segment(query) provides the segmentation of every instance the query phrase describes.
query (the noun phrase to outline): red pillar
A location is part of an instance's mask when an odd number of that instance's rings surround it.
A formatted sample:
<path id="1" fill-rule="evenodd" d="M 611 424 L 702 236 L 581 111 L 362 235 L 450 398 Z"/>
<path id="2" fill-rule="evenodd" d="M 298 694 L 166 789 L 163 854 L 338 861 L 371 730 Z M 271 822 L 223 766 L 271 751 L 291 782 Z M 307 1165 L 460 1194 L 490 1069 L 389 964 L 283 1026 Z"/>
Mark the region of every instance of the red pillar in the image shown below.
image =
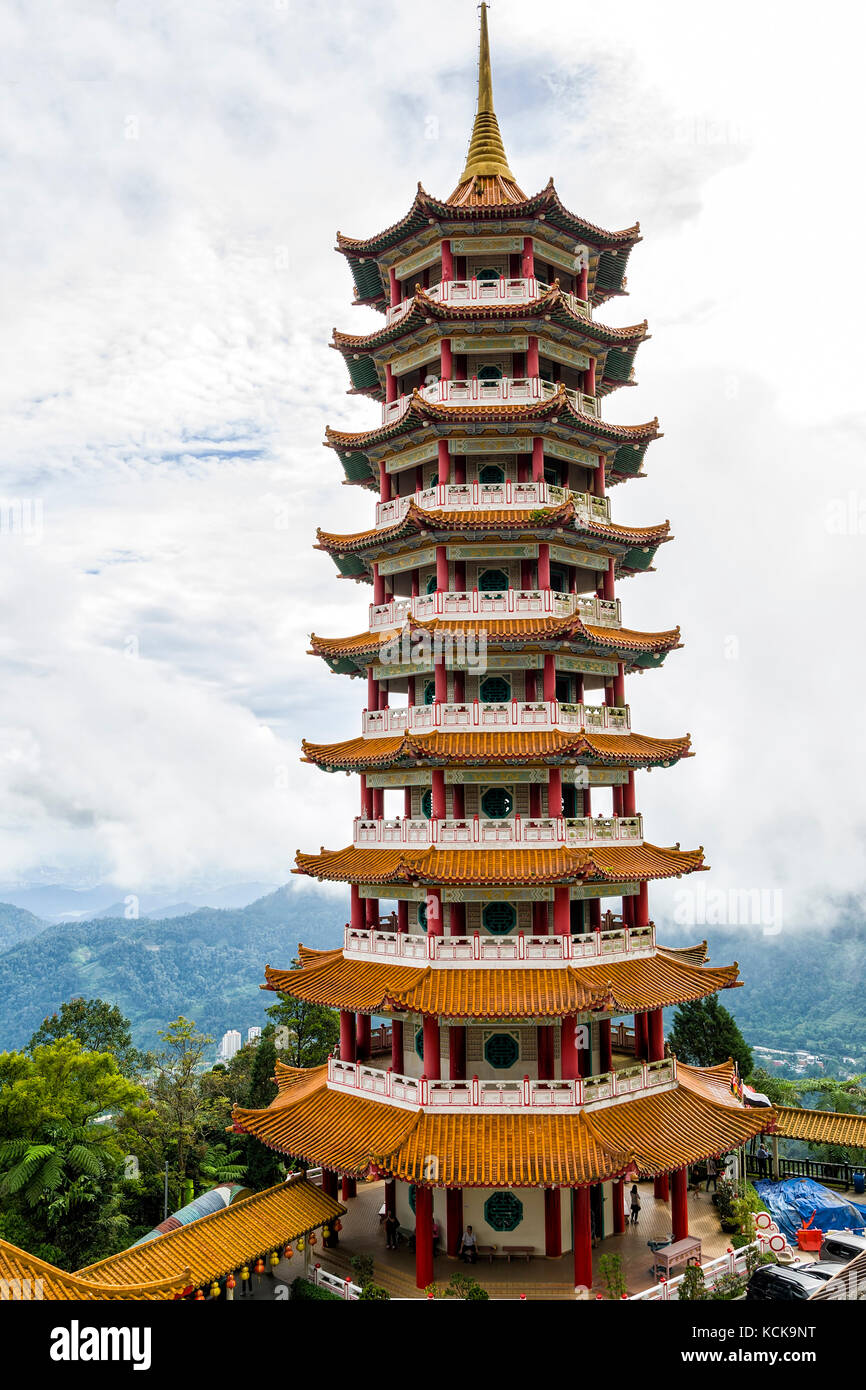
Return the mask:
<path id="1" fill-rule="evenodd" d="M 463 1229 L 463 1201 L 462 1188 L 447 1188 L 446 1193 L 446 1249 L 448 1256 L 457 1257 Z"/>
<path id="2" fill-rule="evenodd" d="M 397 397 L 397 381 L 394 375 L 390 364 L 386 364 L 386 402 L 389 403 L 396 401 Z"/>
<path id="3" fill-rule="evenodd" d="M 440 1047 L 440 1030 L 438 1018 L 434 1015 L 423 1015 L 423 1061 L 424 1073 L 428 1080 L 441 1080 Z"/>
<path id="4" fill-rule="evenodd" d="M 410 786 L 404 789 L 404 809 L 403 814 L 406 819 L 412 819 L 412 794 Z"/>
<path id="5" fill-rule="evenodd" d="M 539 348 L 537 336 L 529 336 L 528 341 L 527 361 L 526 372 L 527 378 L 537 378 L 539 374 Z"/>
<path id="6" fill-rule="evenodd" d="M 446 547 L 444 545 L 436 546 L 436 569 L 437 591 L 444 592 L 448 590 L 449 584 L 448 564 Z"/>
<path id="7" fill-rule="evenodd" d="M 614 678 L 614 703 L 622 708 L 626 703 L 624 665 L 621 661 L 617 666 L 617 673 Z"/>
<path id="8" fill-rule="evenodd" d="M 563 813 L 562 780 L 561 767 L 550 767 L 548 775 L 548 817 L 560 817 Z"/>
<path id="9" fill-rule="evenodd" d="M 451 342 L 447 337 L 440 340 L 440 378 L 445 381 L 451 381 L 453 374 L 453 362 Z M 443 482 L 447 480 L 440 476 L 439 481 Z M 440 441 L 440 443 L 445 442 L 447 451 L 447 441 Z"/>
<path id="10" fill-rule="evenodd" d="M 524 238 L 521 262 L 521 273 L 523 278 L 527 279 L 534 278 L 535 273 L 534 262 L 534 251 L 532 238 L 528 236 Z"/>
<path id="11" fill-rule="evenodd" d="M 450 458 L 447 439 L 440 439 L 438 442 L 438 478 L 440 484 L 445 484 L 449 482 L 450 462 Z"/>
<path id="12" fill-rule="evenodd" d="M 561 1190 L 557 1188 L 545 1188 L 544 1197 L 545 1256 L 553 1258 L 562 1256 L 561 1212 Z"/>
<path id="13" fill-rule="evenodd" d="M 646 1013 L 635 1013 L 634 1018 L 635 1044 L 635 1055 L 637 1060 L 646 1060 L 648 1047 L 648 1038 L 646 1017 Z"/>
<path id="14" fill-rule="evenodd" d="M 640 884 L 640 886 L 635 907 L 635 914 L 636 916 L 635 925 L 639 927 L 649 926 L 650 921 L 648 899 L 648 887 L 646 882 Z"/>
<path id="15" fill-rule="evenodd" d="M 671 1183 L 671 1213 L 673 1238 L 674 1242 L 688 1237 L 687 1171 L 687 1167 L 683 1166 L 672 1171 L 670 1175 Z"/>
<path id="16" fill-rule="evenodd" d="M 589 899 L 589 927 L 590 931 L 601 931 L 601 902 L 599 898 Z"/>
<path id="17" fill-rule="evenodd" d="M 371 1051 L 371 1020 L 370 1015 L 358 1013 L 356 1017 L 356 1060 L 363 1061 L 369 1059 Z"/>
<path id="18" fill-rule="evenodd" d="M 543 700 L 546 702 L 553 702 L 556 698 L 555 656 L 551 653 L 544 654 L 543 681 Z"/>
<path id="19" fill-rule="evenodd" d="M 670 1198 L 670 1190 L 668 1174 L 663 1174 L 654 1178 L 654 1197 L 667 1203 Z"/>
<path id="20" fill-rule="evenodd" d="M 580 1032 L 576 1033 L 577 1057 L 578 1068 L 580 1077 L 586 1077 L 592 1075 L 592 1034 L 590 1025 L 583 1025 L 588 1035 L 586 1046 L 577 1045 L 582 1036 Z"/>
<path id="21" fill-rule="evenodd" d="M 635 815 L 635 790 L 634 775 L 633 771 L 629 771 L 627 780 L 622 789 L 623 814 L 630 817 Z"/>
<path id="22" fill-rule="evenodd" d="M 600 1059 L 600 1073 L 606 1073 L 613 1070 L 611 1031 L 611 1023 L 609 1018 L 600 1020 L 599 1027 Z"/>
<path id="23" fill-rule="evenodd" d="M 451 903 L 449 906 L 449 936 L 466 936 L 465 904 Z"/>
<path id="24" fill-rule="evenodd" d="M 434 669 L 434 695 L 437 703 L 447 703 L 447 672 L 444 658 L 435 662 Z"/>
<path id="25" fill-rule="evenodd" d="M 355 1178 L 343 1175 L 341 1185 L 341 1199 L 344 1201 L 355 1198 L 357 1194 L 357 1183 Z"/>
<path id="26" fill-rule="evenodd" d="M 612 557 L 608 563 L 608 567 L 603 574 L 602 597 L 609 600 L 613 600 L 615 596 L 615 562 Z"/>
<path id="27" fill-rule="evenodd" d="M 433 1193 L 431 1187 L 417 1185 L 415 1193 L 416 1274 L 416 1287 L 426 1289 L 433 1281 L 434 1274 L 433 1261 Z"/>
<path id="28" fill-rule="evenodd" d="M 574 1277 L 575 1286 L 581 1285 L 591 1289 L 593 1283 L 590 1202 L 590 1190 L 587 1185 L 573 1189 Z"/>
<path id="29" fill-rule="evenodd" d="M 350 1010 L 340 1010 L 340 1057 L 341 1061 L 356 1062 L 355 1016 Z"/>
<path id="30" fill-rule="evenodd" d="M 554 889 L 554 934 L 564 936 L 570 936 L 570 902 L 568 885 L 562 884 L 557 884 Z"/>
<path id="31" fill-rule="evenodd" d="M 548 908 L 546 902 L 535 902 L 532 906 L 532 934 L 535 936 L 547 936 L 549 933 L 548 920 Z"/>
<path id="32" fill-rule="evenodd" d="M 441 907 L 441 889 L 428 888 L 426 895 L 426 923 L 428 936 L 442 936 L 444 932 Z"/>
<path id="33" fill-rule="evenodd" d="M 537 587 L 540 589 L 550 589 L 550 556 L 548 543 L 539 543 L 538 568 L 538 583 Z M 375 600 L 378 602 L 382 600 Z"/>
<path id="34" fill-rule="evenodd" d="M 570 1015 L 562 1019 L 560 1038 L 560 1063 L 561 1079 L 566 1080 L 576 1080 L 580 1075 L 576 1037 L 576 1019 Z"/>
<path id="35" fill-rule="evenodd" d="M 379 899 L 366 898 L 365 903 L 365 916 L 366 924 L 369 929 L 377 929 L 379 925 Z"/>
<path id="36" fill-rule="evenodd" d="M 594 358 L 590 358 L 589 366 L 585 373 L 585 379 L 584 390 L 586 394 L 593 396 L 596 394 L 596 362 Z"/>
<path id="37" fill-rule="evenodd" d="M 661 1008 L 657 1008 L 650 1011 L 648 1015 L 648 1044 L 647 1061 L 660 1061 L 664 1056 L 663 1013 Z"/>
<path id="38" fill-rule="evenodd" d="M 442 275 L 442 281 L 451 281 L 454 277 L 454 271 L 453 256 L 451 248 L 451 244 L 449 240 L 443 240 L 441 245 Z"/>
<path id="39" fill-rule="evenodd" d="M 391 1026 L 391 1064 L 393 1071 L 402 1074 L 404 1070 L 404 1029 L 402 1020 L 392 1019 Z"/>
<path id="40" fill-rule="evenodd" d="M 613 1218 L 613 1234 L 624 1234 L 626 1225 L 624 1199 L 625 1184 L 623 1179 L 615 1180 L 612 1186 Z"/>
<path id="41" fill-rule="evenodd" d="M 380 488 L 380 502 L 387 502 L 391 500 L 391 477 L 387 471 L 386 460 L 381 460 L 379 466 Z"/>
<path id="42" fill-rule="evenodd" d="M 401 301 L 401 287 L 394 267 L 390 267 L 389 272 L 389 276 L 390 304 L 392 308 L 397 307 Z"/>
<path id="43" fill-rule="evenodd" d="M 322 1189 L 323 1193 L 336 1199 L 339 1185 L 337 1173 L 333 1170 L 327 1168 L 323 1168 L 322 1173 Z"/>
<path id="44" fill-rule="evenodd" d="M 408 911 L 409 905 L 407 900 L 399 900 L 397 908 L 397 929 L 399 933 L 408 933 L 409 928 L 408 917 Z"/>
<path id="45" fill-rule="evenodd" d="M 364 925 L 364 909 L 358 885 L 353 883 L 350 888 L 350 922 L 353 929 L 362 929 Z"/>
<path id="46" fill-rule="evenodd" d="M 466 1068 L 466 1026 L 452 1024 L 449 1029 L 449 1075 L 451 1080 L 465 1080 L 467 1075 Z"/>
<path id="47" fill-rule="evenodd" d="M 540 482 L 544 480 L 544 460 L 543 437 L 533 437 L 532 444 L 532 480 L 535 482 Z"/>
<path id="48" fill-rule="evenodd" d="M 551 1080 L 555 1077 L 554 1054 L 554 1041 L 553 1030 L 552 1026 L 539 1025 L 536 1030 L 537 1039 L 538 1075 L 539 1080 Z"/>
<path id="49" fill-rule="evenodd" d="M 443 769 L 432 769 L 431 819 L 444 819 L 446 815 L 446 805 L 445 774 Z"/>

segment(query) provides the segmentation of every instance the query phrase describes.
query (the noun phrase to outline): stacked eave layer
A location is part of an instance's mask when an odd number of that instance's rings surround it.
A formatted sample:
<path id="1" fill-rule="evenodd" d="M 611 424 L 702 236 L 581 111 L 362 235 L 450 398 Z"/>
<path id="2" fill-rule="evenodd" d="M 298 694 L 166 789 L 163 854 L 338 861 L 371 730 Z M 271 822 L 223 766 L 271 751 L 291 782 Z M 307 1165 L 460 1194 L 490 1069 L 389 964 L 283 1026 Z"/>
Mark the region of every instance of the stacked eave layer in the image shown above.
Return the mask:
<path id="1" fill-rule="evenodd" d="M 636 767 L 666 766 L 690 754 L 690 735 L 667 739 L 655 738 L 632 732 L 621 734 L 567 733 L 555 728 L 530 732 L 435 732 L 366 738 L 361 737 L 333 744 L 301 743 L 305 760 L 329 771 L 360 771 L 417 766 L 420 762 L 443 767 L 537 764 L 584 763 L 588 765 Z"/>
<path id="2" fill-rule="evenodd" d="M 619 883 L 632 880 L 641 882 L 674 877 L 704 869 L 703 849 L 683 851 L 676 847 L 663 848 L 644 842 L 637 845 L 596 846 L 582 851 L 570 848 L 502 850 L 445 850 L 433 847 L 419 850 L 347 848 L 335 851 L 322 850 L 318 855 L 297 853 L 295 872 L 324 880 L 381 884 L 422 883 L 430 885 L 485 885 L 520 886 L 563 883 Z"/>

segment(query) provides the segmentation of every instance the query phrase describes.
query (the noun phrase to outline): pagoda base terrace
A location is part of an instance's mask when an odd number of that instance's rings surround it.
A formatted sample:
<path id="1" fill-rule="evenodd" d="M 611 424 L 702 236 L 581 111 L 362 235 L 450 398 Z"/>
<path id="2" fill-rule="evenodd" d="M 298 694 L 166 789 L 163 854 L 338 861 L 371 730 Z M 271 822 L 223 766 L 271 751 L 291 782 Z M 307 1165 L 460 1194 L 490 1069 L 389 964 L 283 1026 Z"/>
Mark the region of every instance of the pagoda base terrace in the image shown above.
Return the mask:
<path id="1" fill-rule="evenodd" d="M 620 600 L 605 599 L 583 594 L 564 593 L 550 589 L 513 589 L 489 591 L 475 589 L 463 591 L 438 590 L 430 594 L 393 600 L 382 604 L 371 604 L 369 608 L 369 632 L 386 631 L 402 626 L 408 620 L 425 621 L 444 618 L 473 620 L 484 616 L 495 619 L 541 616 L 566 618 L 576 615 L 584 624 L 615 629 L 622 626 Z"/>
<path id="2" fill-rule="evenodd" d="M 481 848 L 509 849 L 566 847 L 579 848 L 601 844 L 607 845 L 626 844 L 633 846 L 643 844 L 643 816 L 614 817 L 546 818 L 522 818 L 517 814 L 513 819 L 492 820 L 475 817 L 464 819 L 355 818 L 353 829 L 353 848 L 400 845 Z"/>
<path id="3" fill-rule="evenodd" d="M 447 280 L 423 290 L 426 297 L 442 304 L 465 306 L 477 305 L 482 306 L 528 305 L 553 288 L 546 282 L 533 277 L 500 277 L 494 280 L 480 280 L 473 278 L 466 280 Z M 560 291 L 562 297 L 575 315 L 589 321 L 592 317 L 590 302 L 568 292 Z M 416 301 L 413 295 L 386 309 L 386 320 L 389 327 L 402 320 Z"/>
<path id="4" fill-rule="evenodd" d="M 427 705 L 397 706 L 363 712 L 362 732 L 365 738 L 392 737 L 396 734 L 426 732 L 435 730 L 463 732 L 499 730 L 534 730 L 555 728 L 567 732 L 628 734 L 631 728 L 629 707 L 548 701 L 519 702 L 510 700 L 501 703 L 469 702 L 437 702 Z"/>
<path id="5" fill-rule="evenodd" d="M 553 398 L 562 390 L 576 412 L 596 420 L 601 420 L 599 398 L 595 396 L 543 380 L 539 377 L 482 380 L 476 377 L 468 380 L 439 380 L 421 388 L 417 393 L 422 399 L 432 404 L 466 408 L 486 405 L 519 404 L 525 405 Z M 396 400 L 382 404 L 382 426 L 399 421 L 409 408 L 413 396 L 400 395 Z"/>
<path id="6" fill-rule="evenodd" d="M 578 519 L 607 525 L 610 521 L 610 498 L 570 490 L 544 481 L 506 481 L 491 483 L 476 481 L 464 483 L 440 484 L 376 504 L 376 528 L 391 527 L 401 521 L 413 503 L 422 511 L 445 510 L 465 511 L 482 510 L 517 510 L 562 506 L 568 499 L 573 502 Z"/>
<path id="7" fill-rule="evenodd" d="M 563 1080 L 534 1080 L 527 1076 L 519 1080 L 481 1080 L 476 1076 L 463 1080 L 435 1080 L 403 1074 L 354 1062 L 342 1061 L 332 1056 L 328 1060 L 327 1089 L 352 1093 L 403 1108 L 445 1109 L 453 1113 L 471 1113 L 480 1110 L 514 1113 L 530 1110 L 536 1112 L 559 1110 L 594 1110 L 675 1088 L 677 1084 L 676 1058 L 670 1057 L 651 1062 L 640 1062 L 599 1075 Z"/>
<path id="8" fill-rule="evenodd" d="M 490 936 L 477 932 L 462 937 L 362 929 L 345 926 L 344 954 L 371 960 L 392 959 L 443 965 L 478 962 L 487 968 L 519 962 L 523 965 L 546 968 L 553 962 L 597 961 L 601 959 L 616 961 L 654 955 L 656 949 L 655 926 L 622 928 L 574 935 L 533 936 L 522 933 L 506 936 Z"/>

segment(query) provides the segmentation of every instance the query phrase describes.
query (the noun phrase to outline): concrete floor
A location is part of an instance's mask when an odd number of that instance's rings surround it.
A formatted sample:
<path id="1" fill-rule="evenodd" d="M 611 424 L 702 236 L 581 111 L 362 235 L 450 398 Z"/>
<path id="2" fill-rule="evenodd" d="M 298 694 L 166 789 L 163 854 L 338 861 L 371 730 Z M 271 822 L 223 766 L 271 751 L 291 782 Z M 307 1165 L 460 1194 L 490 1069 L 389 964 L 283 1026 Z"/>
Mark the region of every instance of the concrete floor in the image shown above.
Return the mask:
<path id="1" fill-rule="evenodd" d="M 317 1247 L 316 1258 L 324 1268 L 343 1277 L 350 1276 L 350 1261 L 352 1254 L 372 1254 L 376 1262 L 376 1281 L 385 1286 L 394 1297 L 424 1297 L 415 1287 L 415 1254 L 402 1247 L 398 1252 L 387 1251 L 378 1213 L 384 1199 L 383 1182 L 360 1184 L 357 1197 L 349 1202 L 337 1251 L 325 1251 Z M 529 1262 L 481 1261 L 473 1267 L 440 1255 L 433 1264 L 436 1285 L 444 1286 L 456 1270 L 465 1271 L 480 1282 L 494 1298 L 574 1299 L 573 1262 L 570 1254 L 556 1260 L 537 1256 Z M 650 1270 L 652 1256 L 646 1241 L 671 1237 L 670 1206 L 653 1198 L 651 1183 L 640 1185 L 642 1206 L 638 1227 L 628 1226 L 622 1236 L 611 1235 L 598 1243 L 593 1256 L 595 1278 L 592 1293 L 607 1293 L 599 1279 L 598 1260 L 605 1253 L 620 1253 L 629 1294 L 636 1293 L 654 1283 Z M 720 1230 L 718 1218 L 710 1196 L 702 1192 L 689 1194 L 689 1233 L 701 1238 L 704 1261 L 725 1253 L 729 1238 Z M 303 1271 L 298 1256 L 290 1264 L 298 1267 L 290 1273 L 288 1264 L 283 1277 L 292 1278 Z"/>

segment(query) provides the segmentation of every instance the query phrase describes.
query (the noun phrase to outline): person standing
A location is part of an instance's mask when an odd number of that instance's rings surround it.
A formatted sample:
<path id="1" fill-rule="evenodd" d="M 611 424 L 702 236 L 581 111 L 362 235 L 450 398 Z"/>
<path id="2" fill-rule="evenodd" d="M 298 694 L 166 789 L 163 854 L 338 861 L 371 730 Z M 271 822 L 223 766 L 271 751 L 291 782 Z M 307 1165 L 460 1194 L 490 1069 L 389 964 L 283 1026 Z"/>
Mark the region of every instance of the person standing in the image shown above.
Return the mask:
<path id="1" fill-rule="evenodd" d="M 630 1223 L 637 1227 L 639 1214 L 641 1207 L 640 1197 L 637 1185 L 633 1184 L 630 1191 Z"/>
<path id="2" fill-rule="evenodd" d="M 713 1190 L 717 1192 L 718 1180 L 718 1168 L 714 1158 L 710 1157 L 707 1161 L 706 1166 L 706 1184 L 705 1189 L 708 1194 L 712 1183 Z"/>

